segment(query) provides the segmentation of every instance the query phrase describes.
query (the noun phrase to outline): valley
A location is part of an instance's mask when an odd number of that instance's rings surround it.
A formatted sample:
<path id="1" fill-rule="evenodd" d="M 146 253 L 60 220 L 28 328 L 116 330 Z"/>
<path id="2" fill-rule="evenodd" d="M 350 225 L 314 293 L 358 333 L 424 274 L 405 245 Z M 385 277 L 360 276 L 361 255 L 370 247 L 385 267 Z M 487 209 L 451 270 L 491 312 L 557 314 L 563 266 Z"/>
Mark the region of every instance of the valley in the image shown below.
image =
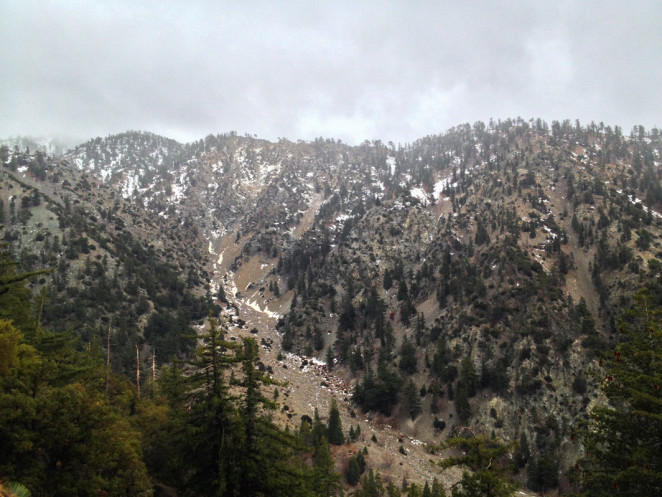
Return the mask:
<path id="1" fill-rule="evenodd" d="M 190 362 L 197 346 L 205 348 L 211 317 L 219 322 L 225 339 L 239 347 L 247 337 L 257 340 L 260 370 L 269 375 L 261 394 L 277 403 L 275 411 L 265 410 L 277 426 L 297 434 L 316 409 L 325 423 L 335 397 L 346 436 L 360 426 L 360 435 L 350 443 L 330 446 L 337 474 L 346 475 L 350 461 L 366 448 L 365 466 L 402 489 L 402 481 L 422 486 L 436 478 L 448 492 L 463 477 L 461 465 L 442 470 L 438 463 L 463 451 L 438 446 L 467 433 L 513 444 L 498 466 L 520 484 L 519 496 L 572 492 L 574 464 L 586 454 L 578 437 L 593 408 L 606 402 L 599 377 L 605 354 L 621 343 L 622 318 L 640 288 L 647 287 L 654 305 L 662 304 L 662 193 L 660 168 L 662 138 L 658 130 L 634 129 L 628 138 L 617 126 L 517 120 L 468 124 L 397 147 L 374 141 L 353 147 L 331 140 L 270 142 L 229 132 L 186 144 L 148 133 L 132 132 L 91 140 L 58 157 L 6 149 L 0 197 L 6 239 L 24 271 L 55 268 L 31 283 L 31 293 L 39 303 L 39 325 L 51 329 L 72 329 L 85 347 L 107 352 L 114 372 L 131 379 L 137 365 L 147 371 L 149 357 L 164 378 L 174 365 Z M 244 399 L 241 367 L 234 365 L 230 389 Z M 154 396 L 158 381 L 142 385 Z M 349 494 L 357 489 L 345 481 Z"/>

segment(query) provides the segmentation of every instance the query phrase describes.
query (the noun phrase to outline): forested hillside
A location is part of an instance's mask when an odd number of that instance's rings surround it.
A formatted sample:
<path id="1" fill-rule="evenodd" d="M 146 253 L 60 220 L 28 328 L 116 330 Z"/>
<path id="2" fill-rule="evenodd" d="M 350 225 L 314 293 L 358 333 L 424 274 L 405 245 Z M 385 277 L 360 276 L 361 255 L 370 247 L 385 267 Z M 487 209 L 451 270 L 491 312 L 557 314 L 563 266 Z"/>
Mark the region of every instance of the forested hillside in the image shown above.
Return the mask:
<path id="1" fill-rule="evenodd" d="M 531 492 L 604 494 L 605 488 L 654 496 L 660 469 L 653 433 L 659 432 L 659 309 L 662 304 L 661 132 L 636 126 L 628 136 L 617 126 L 518 119 L 462 126 L 407 144 L 367 142 L 353 148 L 335 140 L 274 143 L 228 132 L 184 145 L 150 133 L 132 132 L 92 140 L 59 157 L 3 146 L 0 209 L 6 246 L 2 300 L 4 370 L 2 444 L 8 448 L 0 464 L 0 477 L 26 485 L 36 495 L 64 495 L 43 483 L 50 480 L 85 495 L 103 490 L 112 495 L 334 495 L 342 490 L 359 495 L 508 495 L 514 482 Z M 326 379 L 311 382 L 306 364 L 314 364 Z M 107 443 L 122 457 L 97 453 Z M 457 465 L 470 471 L 463 476 L 443 468 Z M 393 456 L 388 440 L 397 441 L 400 450 Z M 614 443 L 627 435 L 632 442 Z"/>

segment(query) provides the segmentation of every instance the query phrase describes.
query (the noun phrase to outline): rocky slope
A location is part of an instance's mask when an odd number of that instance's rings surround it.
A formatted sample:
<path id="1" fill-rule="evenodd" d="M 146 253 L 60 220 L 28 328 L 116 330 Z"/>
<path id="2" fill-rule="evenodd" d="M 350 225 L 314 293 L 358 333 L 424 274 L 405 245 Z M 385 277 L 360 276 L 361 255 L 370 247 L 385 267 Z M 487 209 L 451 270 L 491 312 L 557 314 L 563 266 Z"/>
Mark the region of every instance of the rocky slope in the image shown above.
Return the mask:
<path id="1" fill-rule="evenodd" d="M 283 422 L 293 427 L 317 405 L 323 415 L 332 394 L 344 402 L 345 428 L 360 422 L 364 436 L 375 429 L 377 442 L 366 440 L 376 468 L 394 478 L 428 478 L 436 474 L 423 444 L 435 444 L 464 427 L 522 444 L 514 459 L 531 488 L 549 487 L 579 453 L 572 432 L 598 397 L 591 371 L 601 353 L 617 340 L 616 321 L 636 288 L 645 284 L 660 296 L 660 131 L 635 128 L 627 138 L 618 127 L 515 120 L 464 125 L 404 146 L 370 141 L 354 148 L 332 140 L 273 143 L 231 133 L 184 145 L 152 134 L 133 132 L 92 140 L 73 149 L 58 163 L 7 154 L 3 188 L 4 222 L 20 250 L 50 253 L 40 264 L 66 262 L 68 249 L 80 269 L 58 271 L 41 285 L 64 292 L 62 273 L 79 281 L 78 289 L 95 286 L 101 274 L 114 274 L 116 301 L 128 300 L 136 319 L 130 324 L 116 317 L 114 324 L 146 349 L 184 354 L 188 349 L 181 342 L 190 323 L 202 323 L 203 311 L 221 312 L 232 334 L 256 332 L 263 340 L 263 360 L 277 378 L 292 382 L 281 398 Z M 67 239 L 67 246 L 52 254 L 36 241 L 39 228 Z M 114 312 L 106 303 L 105 316 L 88 335 L 101 337 Z M 15 204 L 36 190 L 47 205 Z M 90 255 L 68 248 L 85 237 Z M 171 274 L 150 289 L 149 275 Z M 302 366 L 301 355 L 329 366 Z M 132 278 L 137 259 L 146 269 Z M 71 308 L 60 319 L 73 319 Z"/>

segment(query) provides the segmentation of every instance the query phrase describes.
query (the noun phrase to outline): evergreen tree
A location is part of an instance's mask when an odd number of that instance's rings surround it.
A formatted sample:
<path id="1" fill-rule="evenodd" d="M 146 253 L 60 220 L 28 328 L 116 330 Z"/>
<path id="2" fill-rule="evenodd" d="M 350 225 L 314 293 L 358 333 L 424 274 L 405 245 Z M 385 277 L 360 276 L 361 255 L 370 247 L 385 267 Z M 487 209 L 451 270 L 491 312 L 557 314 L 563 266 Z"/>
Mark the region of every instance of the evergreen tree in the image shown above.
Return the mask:
<path id="1" fill-rule="evenodd" d="M 437 341 L 436 348 L 432 361 L 432 371 L 436 374 L 437 378 L 443 381 L 446 381 L 446 365 L 449 359 L 449 356 L 445 341 L 443 337 L 439 337 Z"/>
<path id="2" fill-rule="evenodd" d="M 442 486 L 435 477 L 433 480 L 432 487 L 431 491 L 432 497 L 446 497 L 445 491 L 444 490 Z"/>
<path id="3" fill-rule="evenodd" d="M 328 348 L 327 349 L 325 359 L 327 371 L 329 371 L 330 372 L 333 368 L 334 364 L 334 360 L 333 353 L 330 347 Z"/>
<path id="4" fill-rule="evenodd" d="M 209 330 L 204 337 L 206 345 L 198 350 L 193 365 L 196 372 L 190 377 L 188 390 L 196 393 L 193 399 L 190 414 L 186 419 L 186 428 L 182 435 L 182 449 L 186 455 L 184 461 L 191 466 L 185 483 L 187 491 L 190 495 L 198 495 L 212 491 L 218 495 L 239 490 L 236 450 L 240 445 L 237 421 L 232 408 L 229 387 L 224 377 L 225 372 L 236 360 L 235 356 L 227 353 L 238 348 L 237 344 L 220 339 L 222 334 L 217 327 L 215 320 L 211 320 Z M 207 436 L 199 436 L 203 432 Z"/>
<path id="5" fill-rule="evenodd" d="M 368 294 L 368 298 L 367 298 L 364 311 L 365 315 L 368 320 L 373 321 L 377 316 L 380 310 L 380 301 L 377 289 L 374 284 L 372 285 Z"/>
<path id="6" fill-rule="evenodd" d="M 604 358 L 606 373 L 604 377 L 603 389 L 609 403 L 592 409 L 590 426 L 584 434 L 583 442 L 585 455 L 578 463 L 578 476 L 584 492 L 587 496 L 607 495 L 616 492 L 620 495 L 642 496 L 647 495 L 662 495 L 662 400 L 662 332 L 660 328 L 660 309 L 653 307 L 647 291 L 641 291 L 636 297 L 634 307 L 625 313 L 618 327 L 624 338 L 611 355 Z"/>
<path id="7" fill-rule="evenodd" d="M 348 462 L 348 467 L 346 473 L 347 484 L 354 486 L 359 482 L 360 478 L 360 470 L 358 462 L 356 457 L 351 457 Z"/>
<path id="8" fill-rule="evenodd" d="M 312 437 L 313 445 L 316 450 L 321 442 L 322 438 L 326 438 L 328 432 L 327 427 L 321 420 L 317 407 L 316 409 L 315 407 L 314 412 L 312 427 Z M 328 444 L 328 438 L 327 441 Z"/>
<path id="9" fill-rule="evenodd" d="M 400 351 L 400 361 L 399 366 L 402 371 L 407 374 L 412 374 L 416 372 L 417 368 L 416 347 L 410 342 L 405 335 Z"/>
<path id="10" fill-rule="evenodd" d="M 475 367 L 470 357 L 466 356 L 461 362 L 460 381 L 467 391 L 468 397 L 473 397 L 476 395 L 477 381 L 477 375 Z"/>
<path id="11" fill-rule="evenodd" d="M 471 416 L 471 406 L 469 402 L 469 397 L 468 392 L 466 387 L 462 382 L 458 382 L 457 392 L 455 396 L 455 405 L 458 416 L 461 422 L 466 424 L 469 420 Z"/>
<path id="12" fill-rule="evenodd" d="M 367 447 L 364 447 L 364 450 L 359 452 L 356 456 L 355 455 L 358 464 L 359 470 L 361 474 L 365 471 L 366 467 L 366 463 L 365 459 L 364 454 L 367 454 Z"/>
<path id="13" fill-rule="evenodd" d="M 515 452 L 514 460 L 518 468 L 523 468 L 529 460 L 530 456 L 530 451 L 527 437 L 526 436 L 526 432 L 522 431 L 519 442 L 519 446 Z"/>
<path id="14" fill-rule="evenodd" d="M 409 295 L 407 285 L 404 279 L 400 279 L 399 286 L 398 285 L 397 299 L 398 301 L 402 301 L 406 299 Z"/>
<path id="15" fill-rule="evenodd" d="M 113 377 L 112 386 L 107 395 L 103 391 L 104 366 L 97 348 L 79 353 L 70 333 L 53 333 L 45 330 L 29 316 L 30 295 L 22 284 L 30 275 L 14 273 L 14 265 L 6 252 L 0 255 L 0 448 L 0 476 L 18 482 L 37 495 L 49 496 L 70 495 L 98 495 L 102 490 L 115 495 L 151 495 L 151 486 L 140 449 L 140 437 L 129 420 L 129 406 L 136 401 L 133 387 L 126 381 Z"/>
<path id="16" fill-rule="evenodd" d="M 227 303 L 227 298 L 225 292 L 225 291 L 222 285 L 219 285 L 218 291 L 216 296 L 219 301 L 223 303 Z"/>
<path id="17" fill-rule="evenodd" d="M 386 495 L 381 476 L 379 472 L 375 474 L 371 468 L 368 473 L 363 478 L 360 489 L 355 493 L 356 497 L 381 497 Z M 389 483 L 388 495 L 391 497 L 400 497 L 399 491 L 392 486 L 392 483 Z"/>
<path id="18" fill-rule="evenodd" d="M 477 231 L 475 237 L 475 244 L 479 246 L 485 243 L 489 244 L 490 238 L 484 223 L 479 219 L 477 223 Z"/>
<path id="19" fill-rule="evenodd" d="M 315 349 L 315 350 L 319 351 L 323 349 L 324 348 L 325 342 L 323 334 L 321 330 L 317 327 L 316 326 L 313 335 L 313 345 Z"/>
<path id="20" fill-rule="evenodd" d="M 509 454 L 516 443 L 505 444 L 495 439 L 491 439 L 481 436 L 476 436 L 472 433 L 468 438 L 458 437 L 452 438 L 443 444 L 440 448 L 458 448 L 462 450 L 464 455 L 456 457 L 448 457 L 438 463 L 443 468 L 460 465 L 468 467 L 473 473 L 465 471 L 458 485 L 452 488 L 452 497 L 508 497 L 513 495 L 518 486 L 508 481 L 507 476 L 510 472 Z"/>
<path id="21" fill-rule="evenodd" d="M 336 398 L 332 397 L 329 413 L 329 419 L 327 433 L 328 442 L 334 445 L 342 445 L 344 442 L 344 437 L 342 429 L 342 424 Z"/>
<path id="22" fill-rule="evenodd" d="M 393 278 L 391 273 L 387 268 L 384 273 L 383 280 L 383 285 L 384 289 L 388 291 L 392 286 L 393 284 Z"/>
<path id="23" fill-rule="evenodd" d="M 272 382 L 265 377 L 261 376 L 256 367 L 258 355 L 257 342 L 252 338 L 243 338 L 242 367 L 244 376 L 242 384 L 245 390 L 243 404 L 240 410 L 244 429 L 243 450 L 240 460 L 240 493 L 244 496 L 258 495 L 259 485 L 267 486 L 271 483 L 268 478 L 264 478 L 265 466 L 261 463 L 267 461 L 261 461 L 261 452 L 258 448 L 258 416 L 260 405 L 267 406 L 273 408 L 274 404 L 260 393 L 260 384 L 268 384 Z"/>
<path id="24" fill-rule="evenodd" d="M 377 377 L 369 370 L 365 374 L 362 381 L 355 385 L 352 397 L 352 401 L 363 408 L 365 411 L 376 410 L 387 416 L 391 415 L 393 405 L 398 401 L 398 394 L 402 385 L 402 379 L 394 372 L 389 370 L 385 362 L 381 361 L 378 363 Z"/>
<path id="25" fill-rule="evenodd" d="M 343 297 L 342 301 L 342 305 L 341 312 L 339 317 L 338 326 L 339 331 L 345 331 L 349 330 L 354 329 L 356 317 L 356 311 L 353 304 L 352 300 L 352 296 L 348 290 Z"/>
<path id="26" fill-rule="evenodd" d="M 341 477 L 333 469 L 333 461 L 330 453 L 329 444 L 326 437 L 322 436 L 319 445 L 316 449 L 314 457 L 313 482 L 313 486 L 315 490 L 315 495 L 322 497 L 329 497 L 343 494 L 342 489 Z"/>
<path id="27" fill-rule="evenodd" d="M 553 453 L 545 452 L 538 458 L 531 458 L 527 466 L 527 487 L 536 491 L 545 491 L 554 488 L 558 486 L 558 462 Z"/>
<path id="28" fill-rule="evenodd" d="M 418 390 L 416 386 L 412 380 L 410 380 L 405 387 L 403 391 L 404 403 L 406 407 L 409 417 L 413 420 L 422 412 L 421 405 L 420 396 Z"/>

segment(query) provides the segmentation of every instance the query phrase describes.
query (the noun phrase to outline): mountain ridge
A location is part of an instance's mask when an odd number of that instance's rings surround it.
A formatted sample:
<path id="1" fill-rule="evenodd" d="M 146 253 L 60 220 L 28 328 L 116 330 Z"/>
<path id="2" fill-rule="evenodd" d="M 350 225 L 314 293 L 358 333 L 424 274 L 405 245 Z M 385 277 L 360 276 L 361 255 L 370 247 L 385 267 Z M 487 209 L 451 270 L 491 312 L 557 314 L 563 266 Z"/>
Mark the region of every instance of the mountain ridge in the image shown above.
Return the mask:
<path id="1" fill-rule="evenodd" d="M 572 435 L 599 397 L 596 383 L 585 371 L 597 367 L 599 353 L 618 343 L 615 321 L 641 284 L 660 292 L 660 132 L 636 127 L 627 138 L 619 128 L 564 122 L 523 121 L 519 119 L 462 126 L 397 147 L 374 141 L 351 147 L 332 140 L 275 143 L 228 133 L 183 145 L 149 133 L 125 133 L 87 142 L 65 155 L 63 168 L 73 165 L 84 171 L 71 191 L 80 202 L 99 202 L 101 197 L 85 199 L 84 177 L 95 177 L 94 191 L 112 190 L 145 225 L 150 218 L 171 231 L 159 234 L 136 227 L 132 234 L 142 244 L 172 237 L 183 227 L 196 234 L 198 284 L 189 290 L 221 307 L 210 309 L 228 321 L 231 333 L 246 333 L 253 324 L 243 321 L 242 313 L 261 312 L 279 321 L 271 347 L 323 361 L 343 375 L 354 390 L 346 412 L 361 409 L 400 427 L 405 436 L 433 442 L 466 425 L 508 440 L 525 440 L 530 456 L 520 455 L 532 488 L 541 484 L 540 465 L 554 459 L 564 489 L 564 472 L 582 451 Z M 150 337 L 167 336 L 155 293 L 135 337 L 148 349 Z M 180 250 L 171 261 L 183 266 L 187 250 Z M 31 175 L 28 165 L 15 165 L 17 174 Z M 281 365 L 273 349 L 270 366 Z M 18 219 L 8 226 L 15 231 L 23 225 Z M 302 417 L 305 405 L 292 410 Z M 39 189 L 39 180 L 31 180 L 30 186 Z"/>

